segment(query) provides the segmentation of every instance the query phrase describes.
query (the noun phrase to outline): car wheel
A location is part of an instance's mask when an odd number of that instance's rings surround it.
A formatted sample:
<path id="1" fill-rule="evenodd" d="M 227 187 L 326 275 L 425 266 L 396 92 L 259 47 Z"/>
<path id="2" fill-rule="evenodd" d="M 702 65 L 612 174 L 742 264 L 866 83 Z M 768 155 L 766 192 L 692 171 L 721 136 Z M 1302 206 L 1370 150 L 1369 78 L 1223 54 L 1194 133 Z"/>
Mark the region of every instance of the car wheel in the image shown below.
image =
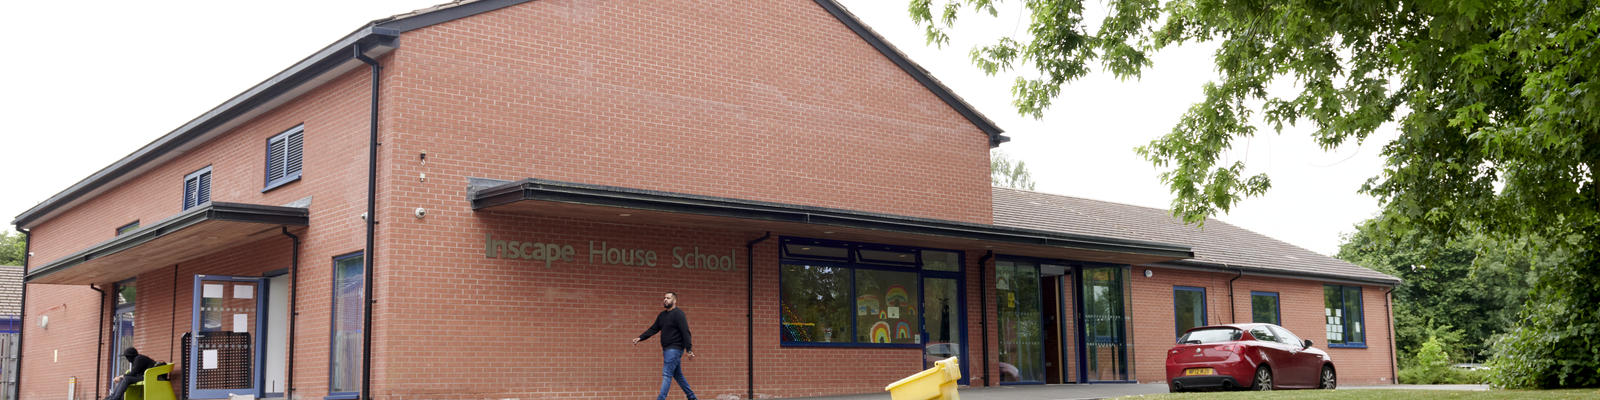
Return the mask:
<path id="1" fill-rule="evenodd" d="M 1181 393 L 1185 390 L 1179 388 L 1178 386 L 1174 384 L 1169 382 L 1168 385 L 1169 389 L 1169 393 Z"/>
<path id="2" fill-rule="evenodd" d="M 1319 389 L 1335 389 L 1337 385 L 1335 370 L 1330 366 L 1324 366 L 1322 367 Z"/>
<path id="3" fill-rule="evenodd" d="M 1263 365 L 1259 367 L 1255 374 L 1254 381 L 1251 387 L 1252 390 L 1267 391 L 1273 390 L 1274 383 L 1272 373 L 1268 366 Z"/>

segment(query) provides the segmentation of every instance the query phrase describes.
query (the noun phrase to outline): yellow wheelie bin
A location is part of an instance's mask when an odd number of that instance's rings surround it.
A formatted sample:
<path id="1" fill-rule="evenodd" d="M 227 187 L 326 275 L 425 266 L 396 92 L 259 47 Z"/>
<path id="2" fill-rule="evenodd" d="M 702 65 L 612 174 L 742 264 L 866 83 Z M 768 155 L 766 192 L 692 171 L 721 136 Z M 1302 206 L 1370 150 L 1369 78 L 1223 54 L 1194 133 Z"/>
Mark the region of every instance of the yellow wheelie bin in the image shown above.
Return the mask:
<path id="1" fill-rule="evenodd" d="M 944 360 L 937 361 L 933 367 L 888 385 L 885 390 L 890 392 L 892 400 L 959 400 L 957 386 L 961 376 L 957 357 L 952 357 Z"/>

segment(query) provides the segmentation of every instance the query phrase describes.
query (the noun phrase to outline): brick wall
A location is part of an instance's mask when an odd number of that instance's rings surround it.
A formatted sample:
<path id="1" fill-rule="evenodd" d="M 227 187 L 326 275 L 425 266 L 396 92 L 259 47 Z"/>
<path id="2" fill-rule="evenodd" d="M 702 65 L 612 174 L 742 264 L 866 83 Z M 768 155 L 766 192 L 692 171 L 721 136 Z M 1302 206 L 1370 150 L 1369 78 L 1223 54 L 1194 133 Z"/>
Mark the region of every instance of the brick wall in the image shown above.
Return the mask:
<path id="1" fill-rule="evenodd" d="M 1137 266 L 1133 268 L 1132 292 L 1137 379 L 1142 382 L 1165 382 L 1165 350 L 1171 347 L 1175 339 L 1175 325 L 1172 292 L 1174 285 L 1206 288 L 1207 324 L 1251 323 L 1251 291 L 1278 292 L 1281 325 L 1302 338 L 1313 340 L 1316 346 L 1328 352 L 1338 371 L 1341 385 L 1391 384 L 1390 321 L 1384 307 L 1385 287 L 1362 286 L 1367 348 L 1328 348 L 1326 337 L 1326 323 L 1323 317 L 1323 282 L 1311 280 L 1246 276 L 1234 281 L 1234 307 L 1229 310 L 1228 283 L 1236 274 Z M 1151 279 L 1143 276 L 1145 268 L 1153 272 Z"/>
<path id="2" fill-rule="evenodd" d="M 808 0 L 629 2 L 619 1 L 538 1 L 405 33 L 402 46 L 387 67 L 386 112 L 395 122 L 383 149 L 396 161 L 385 171 L 397 180 L 394 211 L 407 213 L 417 207 L 460 206 L 466 177 L 506 179 L 537 178 L 849 209 L 980 223 L 991 223 L 987 136 L 815 3 Z"/>
<path id="3" fill-rule="evenodd" d="M 294 378 L 307 393 L 326 388 L 327 322 L 332 256 L 362 250 L 362 225 L 359 216 L 364 210 L 368 79 L 365 69 L 350 72 L 284 106 L 264 114 L 129 181 L 39 224 L 33 231 L 34 268 L 113 237 L 117 227 L 137 219 L 146 226 L 181 212 L 183 176 L 208 165 L 213 167 L 213 201 L 278 205 L 311 196 L 310 227 L 293 230 L 303 238 L 297 361 L 303 369 Z M 163 362 L 176 358 L 181 335 L 189 330 L 190 296 L 194 274 L 255 274 L 289 267 L 289 239 L 282 238 L 247 244 L 172 266 L 165 266 L 137 276 L 140 289 L 135 345 Z M 99 294 L 83 286 L 29 285 L 28 318 L 32 320 L 50 304 L 65 304 L 74 316 L 70 323 L 41 332 L 36 324 L 25 327 L 26 346 L 23 369 L 23 398 L 62 398 L 66 391 L 65 377 L 78 376 L 84 389 L 91 385 L 96 361 L 110 356 L 95 357 L 94 304 Z M 266 139 L 302 123 L 306 126 L 302 179 L 263 193 Z M 47 362 L 58 347 L 63 353 L 59 362 Z M 110 347 L 109 328 L 105 331 L 106 348 Z M 108 290 L 112 281 L 101 282 Z"/>

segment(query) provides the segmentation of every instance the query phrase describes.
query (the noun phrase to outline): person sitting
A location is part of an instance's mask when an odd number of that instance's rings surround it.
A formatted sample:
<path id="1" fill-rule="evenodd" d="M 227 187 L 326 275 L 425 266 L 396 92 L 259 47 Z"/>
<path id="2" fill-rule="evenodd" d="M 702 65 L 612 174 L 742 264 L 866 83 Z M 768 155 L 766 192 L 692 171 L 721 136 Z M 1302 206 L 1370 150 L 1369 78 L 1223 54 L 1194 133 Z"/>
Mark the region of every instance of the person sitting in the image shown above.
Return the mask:
<path id="1" fill-rule="evenodd" d="M 123 375 L 118 376 L 112 381 L 115 385 L 112 389 L 109 397 L 107 397 L 103 400 L 122 400 L 125 391 L 132 385 L 143 380 L 145 371 L 150 368 L 156 365 L 155 361 L 149 357 L 141 354 L 133 347 L 129 347 L 122 354 L 131 364 L 131 368 Z"/>

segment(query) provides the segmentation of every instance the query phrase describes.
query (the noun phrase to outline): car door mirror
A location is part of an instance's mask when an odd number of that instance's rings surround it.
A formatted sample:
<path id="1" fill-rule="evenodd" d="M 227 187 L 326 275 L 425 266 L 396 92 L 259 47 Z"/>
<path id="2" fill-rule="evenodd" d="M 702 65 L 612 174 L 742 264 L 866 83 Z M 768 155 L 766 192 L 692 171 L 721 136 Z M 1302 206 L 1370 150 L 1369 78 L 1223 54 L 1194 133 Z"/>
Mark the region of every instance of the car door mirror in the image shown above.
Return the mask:
<path id="1" fill-rule="evenodd" d="M 1303 349 L 1311 347 L 1313 345 L 1313 341 L 1309 339 L 1305 339 L 1303 342 Z"/>

